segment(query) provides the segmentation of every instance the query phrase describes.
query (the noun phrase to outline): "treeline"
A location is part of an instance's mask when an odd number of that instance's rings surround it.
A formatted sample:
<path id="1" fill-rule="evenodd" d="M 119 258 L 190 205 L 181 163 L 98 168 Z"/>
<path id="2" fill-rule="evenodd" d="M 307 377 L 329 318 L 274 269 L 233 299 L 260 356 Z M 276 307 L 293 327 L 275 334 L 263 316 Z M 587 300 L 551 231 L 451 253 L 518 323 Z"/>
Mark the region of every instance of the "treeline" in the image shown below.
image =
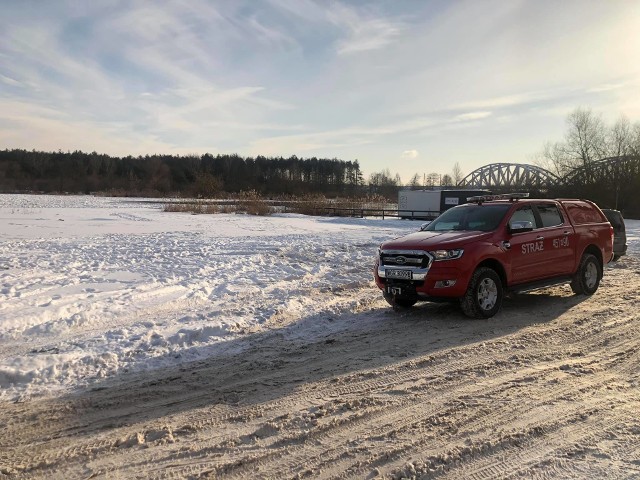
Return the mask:
<path id="1" fill-rule="evenodd" d="M 105 192 L 119 195 L 146 196 L 174 194 L 188 196 L 212 197 L 218 194 L 254 190 L 262 195 L 316 193 L 326 195 L 357 195 L 364 184 L 358 161 L 347 161 L 314 157 L 305 159 L 294 156 L 288 158 L 259 156 L 243 158 L 237 155 L 154 155 L 117 157 L 93 152 L 44 152 L 16 149 L 0 151 L 0 192 L 27 191 L 69 193 Z"/>

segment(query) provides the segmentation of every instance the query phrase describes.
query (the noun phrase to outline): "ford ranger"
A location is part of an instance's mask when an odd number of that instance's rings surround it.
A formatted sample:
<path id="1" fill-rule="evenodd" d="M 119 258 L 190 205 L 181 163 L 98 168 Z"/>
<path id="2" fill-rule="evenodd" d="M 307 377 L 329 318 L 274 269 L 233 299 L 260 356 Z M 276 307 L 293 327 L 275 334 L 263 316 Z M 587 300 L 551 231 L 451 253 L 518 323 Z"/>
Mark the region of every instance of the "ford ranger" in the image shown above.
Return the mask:
<path id="1" fill-rule="evenodd" d="M 613 258 L 613 228 L 597 205 L 587 200 L 569 199 L 528 199 L 528 193 L 472 197 L 468 199 L 469 203 L 451 208 L 419 231 L 384 243 L 380 246 L 374 270 L 375 280 L 385 299 L 394 307 L 411 307 L 419 300 L 458 300 L 465 315 L 475 318 L 489 318 L 499 312 L 505 292 L 521 292 L 568 282 L 575 294 L 592 295 L 597 289 L 603 274 L 603 266 Z"/>

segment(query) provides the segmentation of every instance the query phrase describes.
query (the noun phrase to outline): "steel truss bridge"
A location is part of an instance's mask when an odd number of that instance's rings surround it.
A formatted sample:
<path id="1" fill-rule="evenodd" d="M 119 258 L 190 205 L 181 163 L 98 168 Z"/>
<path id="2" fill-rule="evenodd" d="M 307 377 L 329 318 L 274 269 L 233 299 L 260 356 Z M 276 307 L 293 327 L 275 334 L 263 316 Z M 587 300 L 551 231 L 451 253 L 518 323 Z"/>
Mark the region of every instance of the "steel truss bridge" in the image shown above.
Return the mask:
<path id="1" fill-rule="evenodd" d="M 479 168 L 472 172 L 461 180 L 456 186 L 478 189 L 512 189 L 517 188 L 541 191 L 545 191 L 554 187 L 587 185 L 596 183 L 609 184 L 617 184 L 633 178 L 637 178 L 640 173 L 640 157 L 628 156 L 606 158 L 575 169 L 564 176 L 560 177 L 541 167 L 527 164 L 507 163 L 492 163 Z"/>

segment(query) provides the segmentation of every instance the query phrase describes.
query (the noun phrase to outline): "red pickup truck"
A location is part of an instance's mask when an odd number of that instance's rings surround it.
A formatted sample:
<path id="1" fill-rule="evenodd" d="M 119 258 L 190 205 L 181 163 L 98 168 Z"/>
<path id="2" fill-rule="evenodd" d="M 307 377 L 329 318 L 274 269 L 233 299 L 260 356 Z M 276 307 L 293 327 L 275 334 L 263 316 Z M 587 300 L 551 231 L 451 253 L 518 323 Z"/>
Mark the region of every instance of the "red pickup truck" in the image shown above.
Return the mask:
<path id="1" fill-rule="evenodd" d="M 385 299 L 394 307 L 410 307 L 420 300 L 459 300 L 464 314 L 476 318 L 490 318 L 500 309 L 505 291 L 521 292 L 563 283 L 570 283 L 573 293 L 590 295 L 596 292 L 603 274 L 603 266 L 613 258 L 613 228 L 597 205 L 587 200 L 569 199 L 529 199 L 527 194 L 510 194 L 468 198 L 469 203 L 451 208 L 417 232 L 384 243 L 380 246 L 374 271 L 375 282 L 382 291 Z"/>

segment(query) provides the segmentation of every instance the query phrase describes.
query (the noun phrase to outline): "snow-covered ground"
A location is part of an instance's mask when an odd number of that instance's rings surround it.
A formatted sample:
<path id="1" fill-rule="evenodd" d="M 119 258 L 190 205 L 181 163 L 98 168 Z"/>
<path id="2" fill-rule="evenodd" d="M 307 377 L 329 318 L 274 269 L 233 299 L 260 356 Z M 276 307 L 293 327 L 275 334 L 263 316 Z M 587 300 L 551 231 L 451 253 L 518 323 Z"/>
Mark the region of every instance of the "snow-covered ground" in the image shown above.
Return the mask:
<path id="1" fill-rule="evenodd" d="M 423 303 L 407 311 L 392 311 L 372 283 L 371 271 L 375 249 L 381 241 L 417 229 L 420 223 L 400 220 L 318 218 L 299 216 L 194 215 L 162 212 L 159 205 L 133 199 L 0 195 L 0 428 L 0 478 L 369 478 L 460 478 L 619 479 L 640 478 L 640 336 L 638 328 L 640 297 L 640 221 L 627 220 L 629 254 L 608 267 L 597 293 L 589 297 L 573 295 L 567 284 L 509 298 L 495 318 L 470 322 L 455 305 Z"/>
<path id="2" fill-rule="evenodd" d="M 335 291 L 370 284 L 373 256 L 381 241 L 419 228 L 419 222 L 371 219 L 316 218 L 292 214 L 263 217 L 230 214 L 196 215 L 163 212 L 160 204 L 142 200 L 80 196 L 0 195 L 0 398 L 55 390 L 81 384 L 125 370 L 146 369 L 216 354 L 229 339 L 263 328 L 274 318 L 294 315 L 297 309 L 308 315 L 321 306 L 313 301 L 313 293 Z M 314 335 L 311 330 L 300 335 Z"/>
<path id="3" fill-rule="evenodd" d="M 337 291 L 370 284 L 373 259 L 378 243 L 419 228 L 419 222 L 394 220 L 309 217 L 291 214 L 262 217 L 230 214 L 196 215 L 163 212 L 160 204 L 144 200 L 84 196 L 0 195 L 0 398 L 71 387 L 124 370 L 145 369 L 215 354 L 226 340 L 264 328 L 272 318 L 295 315 L 297 309 L 311 316 L 314 309 L 327 307 L 313 300 L 313 292 Z M 627 220 L 629 252 L 640 251 L 640 221 Z M 313 329 L 300 334 L 314 335 Z"/>

